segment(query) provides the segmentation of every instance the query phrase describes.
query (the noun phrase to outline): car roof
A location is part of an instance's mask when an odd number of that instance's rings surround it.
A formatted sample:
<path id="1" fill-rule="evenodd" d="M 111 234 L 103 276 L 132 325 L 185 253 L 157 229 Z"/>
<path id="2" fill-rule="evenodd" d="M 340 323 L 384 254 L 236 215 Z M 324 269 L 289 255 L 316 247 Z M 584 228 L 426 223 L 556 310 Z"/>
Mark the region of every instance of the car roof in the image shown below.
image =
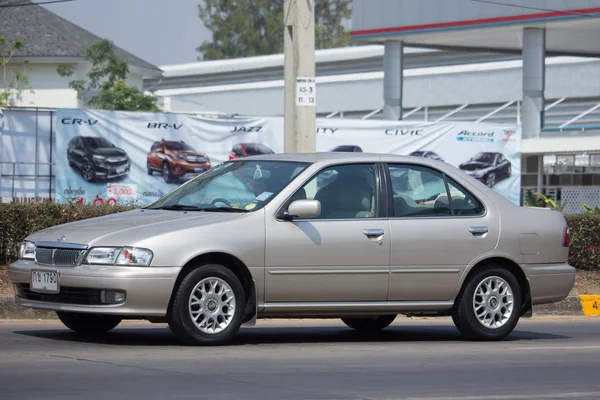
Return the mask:
<path id="1" fill-rule="evenodd" d="M 370 153 L 319 152 L 321 153 L 283 153 L 256 155 L 243 158 L 244 160 L 277 161 L 303 162 L 312 163 L 325 163 L 341 161 L 350 162 L 402 162 L 439 165 L 437 162 L 431 162 L 410 156 L 390 154 Z"/>

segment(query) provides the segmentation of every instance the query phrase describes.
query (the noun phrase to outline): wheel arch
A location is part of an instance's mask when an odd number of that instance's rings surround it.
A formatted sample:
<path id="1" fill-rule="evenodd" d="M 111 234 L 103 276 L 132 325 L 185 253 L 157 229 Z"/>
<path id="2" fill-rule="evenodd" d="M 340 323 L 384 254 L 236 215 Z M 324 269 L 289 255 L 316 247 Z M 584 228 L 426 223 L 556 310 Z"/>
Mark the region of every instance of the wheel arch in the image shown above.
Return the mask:
<path id="1" fill-rule="evenodd" d="M 222 252 L 211 252 L 198 255 L 187 261 L 179 273 L 171 294 L 168 307 L 167 314 L 171 313 L 172 304 L 176 291 L 184 277 L 191 271 L 208 264 L 217 264 L 222 265 L 232 271 L 239 279 L 243 287 L 246 299 L 246 307 L 243 322 L 247 322 L 255 317 L 257 309 L 257 305 L 256 286 L 251 273 L 247 266 L 238 258 L 228 253 Z"/>
<path id="2" fill-rule="evenodd" d="M 474 274 L 484 269 L 494 265 L 503 267 L 513 274 L 519 283 L 522 296 L 522 303 L 521 316 L 531 316 L 532 312 L 531 290 L 528 278 L 522 268 L 513 260 L 506 257 L 498 256 L 494 256 L 479 261 L 469 269 L 467 273 L 463 277 L 460 283 L 460 288 L 455 297 L 456 300 L 465 288 L 466 285 Z"/>

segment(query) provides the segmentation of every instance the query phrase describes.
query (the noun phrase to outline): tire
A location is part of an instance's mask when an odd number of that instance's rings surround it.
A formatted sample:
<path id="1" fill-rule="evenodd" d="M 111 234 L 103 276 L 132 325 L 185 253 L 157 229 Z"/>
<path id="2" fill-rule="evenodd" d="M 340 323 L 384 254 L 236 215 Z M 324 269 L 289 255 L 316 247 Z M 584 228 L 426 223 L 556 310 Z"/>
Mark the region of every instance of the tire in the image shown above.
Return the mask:
<path id="1" fill-rule="evenodd" d="M 512 332 L 519 321 L 522 304 L 522 296 L 520 284 L 512 273 L 500 266 L 494 265 L 478 271 L 466 282 L 457 299 L 452 314 L 453 321 L 458 330 L 469 340 L 486 341 L 493 341 L 502 340 Z M 490 287 L 492 296 L 487 300 L 479 294 L 486 294 Z M 491 286 L 483 286 L 476 296 L 477 289 L 486 282 L 493 282 Z M 509 299 L 508 292 L 512 292 L 512 309 L 508 304 Z M 483 317 L 481 322 L 476 313 L 476 308 Z M 496 285 L 503 280 L 503 285 Z M 492 311 L 495 314 L 492 321 Z"/>
<path id="2" fill-rule="evenodd" d="M 115 328 L 122 320 L 120 317 L 101 315 L 77 313 L 65 312 L 57 311 L 57 315 L 61 322 L 68 328 L 76 332 L 84 334 L 100 334 L 105 333 Z"/>
<path id="3" fill-rule="evenodd" d="M 165 182 L 166 183 L 171 183 L 173 179 L 172 180 L 172 176 L 168 162 L 165 161 L 162 166 L 162 175 Z"/>
<path id="4" fill-rule="evenodd" d="M 147 174 L 151 176 L 152 174 L 153 176 L 153 171 L 150 165 L 149 161 L 147 161 Z"/>
<path id="5" fill-rule="evenodd" d="M 342 321 L 349 327 L 361 332 L 368 333 L 372 333 L 380 331 L 387 327 L 396 319 L 397 315 L 385 315 L 370 318 L 369 317 L 357 318 L 342 318 Z"/>
<path id="6" fill-rule="evenodd" d="M 494 173 L 490 173 L 486 178 L 486 185 L 490 188 L 492 188 L 496 183 L 496 174 Z"/>
<path id="7" fill-rule="evenodd" d="M 243 321 L 246 305 L 245 294 L 241 283 L 237 276 L 230 270 L 222 265 L 211 264 L 202 266 L 189 272 L 175 289 L 175 292 L 168 318 L 169 327 L 178 339 L 190 345 L 218 345 L 226 343 L 236 335 Z M 229 294 L 233 299 L 226 302 L 228 293 L 224 292 L 221 296 L 218 295 L 220 290 L 231 290 Z M 216 326 L 215 321 L 219 323 L 227 322 L 226 326 L 222 327 Z M 192 304 L 192 295 L 198 300 L 197 304 Z M 193 314 L 200 322 L 194 322 Z M 212 282 L 217 282 L 216 286 L 212 286 Z M 229 289 L 224 284 L 229 285 Z"/>
<path id="8" fill-rule="evenodd" d="M 85 161 L 83 165 L 81 167 L 81 171 L 83 179 L 88 182 L 93 182 L 95 177 L 94 173 L 93 168 L 90 162 L 86 161 Z"/>

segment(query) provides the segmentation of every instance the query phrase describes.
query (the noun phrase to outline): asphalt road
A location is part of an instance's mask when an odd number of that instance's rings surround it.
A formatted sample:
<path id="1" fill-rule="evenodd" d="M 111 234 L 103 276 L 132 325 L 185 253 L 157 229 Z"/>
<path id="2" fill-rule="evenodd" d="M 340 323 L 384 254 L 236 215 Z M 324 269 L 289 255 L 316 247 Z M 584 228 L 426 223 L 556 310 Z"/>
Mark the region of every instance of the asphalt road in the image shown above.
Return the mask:
<path id="1" fill-rule="evenodd" d="M 180 345 L 165 326 L 135 322 L 124 324 L 105 337 L 83 339 L 55 322 L 0 322 L 0 399 L 116 400 L 177 399 L 303 399 L 436 399 L 500 400 L 535 399 L 600 399 L 600 318 L 547 318 L 522 321 L 508 341 L 493 343 L 464 342 L 449 320 L 411 320 L 400 318 L 382 334 L 369 337 L 361 336 L 337 321 L 315 321 L 311 324 L 299 321 L 259 321 L 258 327 L 244 328 L 231 345 L 218 347 L 190 347 Z"/>

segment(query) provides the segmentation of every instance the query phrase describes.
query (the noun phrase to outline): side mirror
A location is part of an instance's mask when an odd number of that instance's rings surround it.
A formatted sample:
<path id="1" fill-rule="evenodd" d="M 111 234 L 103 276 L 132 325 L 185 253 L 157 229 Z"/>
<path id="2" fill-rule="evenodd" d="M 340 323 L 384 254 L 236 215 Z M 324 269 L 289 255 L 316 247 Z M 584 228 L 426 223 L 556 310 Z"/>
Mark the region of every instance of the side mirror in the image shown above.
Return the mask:
<path id="1" fill-rule="evenodd" d="M 284 218 L 290 220 L 297 218 L 307 218 L 316 217 L 320 216 L 321 212 L 321 203 L 317 200 L 296 200 L 290 204 L 286 213 L 284 213 Z"/>

